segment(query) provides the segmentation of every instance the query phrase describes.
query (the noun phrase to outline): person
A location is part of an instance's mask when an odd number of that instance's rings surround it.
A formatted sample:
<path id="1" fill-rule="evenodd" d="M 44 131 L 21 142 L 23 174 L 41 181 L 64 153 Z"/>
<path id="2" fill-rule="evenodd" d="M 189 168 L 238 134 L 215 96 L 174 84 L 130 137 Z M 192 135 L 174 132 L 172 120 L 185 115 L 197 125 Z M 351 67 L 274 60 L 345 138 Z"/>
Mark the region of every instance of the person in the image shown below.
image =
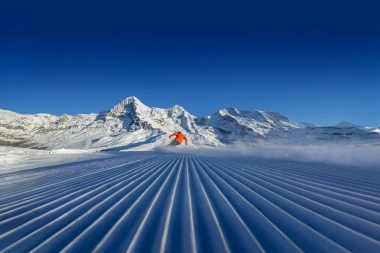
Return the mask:
<path id="1" fill-rule="evenodd" d="M 174 135 L 175 137 L 175 139 L 169 144 L 167 145 L 170 146 L 176 146 L 181 144 L 184 139 L 187 146 L 188 142 L 188 140 L 184 134 L 179 131 L 177 132 L 176 132 L 170 135 L 169 138 L 173 137 Z"/>

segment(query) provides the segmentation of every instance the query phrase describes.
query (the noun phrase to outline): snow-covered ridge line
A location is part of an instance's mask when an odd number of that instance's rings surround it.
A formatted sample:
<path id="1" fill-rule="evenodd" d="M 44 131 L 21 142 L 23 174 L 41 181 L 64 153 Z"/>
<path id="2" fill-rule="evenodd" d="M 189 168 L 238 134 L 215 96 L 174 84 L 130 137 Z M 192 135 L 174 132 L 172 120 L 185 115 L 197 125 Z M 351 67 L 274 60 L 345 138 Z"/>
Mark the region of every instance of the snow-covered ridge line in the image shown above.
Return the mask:
<path id="1" fill-rule="evenodd" d="M 234 108 L 228 108 L 222 109 L 211 115 L 203 117 L 195 117 L 178 105 L 165 109 L 145 106 L 137 97 L 128 97 L 108 111 L 99 113 L 55 116 L 47 114 L 25 115 L 4 110 L 0 110 L 0 145 L 5 146 L 27 147 L 41 149 L 87 149 L 91 150 L 114 149 L 120 150 L 133 148 L 141 150 L 151 149 L 168 144 L 167 134 L 176 131 L 182 131 L 188 136 L 190 145 L 195 148 L 204 147 L 216 147 L 232 145 L 256 145 L 264 143 L 316 144 L 326 142 L 337 142 L 342 143 L 359 141 L 379 142 L 379 129 L 361 127 L 345 122 L 329 127 L 318 127 L 308 123 L 293 123 L 286 117 L 278 113 L 255 110 L 251 111 L 245 111 Z"/>

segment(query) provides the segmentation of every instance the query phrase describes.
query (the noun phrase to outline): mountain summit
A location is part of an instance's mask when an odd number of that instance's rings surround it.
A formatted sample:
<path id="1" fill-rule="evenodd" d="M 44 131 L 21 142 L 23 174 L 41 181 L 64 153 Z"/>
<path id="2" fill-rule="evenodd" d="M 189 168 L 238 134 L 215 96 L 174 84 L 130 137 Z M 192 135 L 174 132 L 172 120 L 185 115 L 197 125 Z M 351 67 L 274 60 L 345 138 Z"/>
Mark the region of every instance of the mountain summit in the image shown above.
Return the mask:
<path id="1" fill-rule="evenodd" d="M 138 111 L 145 110 L 143 109 L 148 109 L 140 100 L 133 96 L 132 97 L 128 97 L 115 106 L 107 112 L 106 117 L 110 117 L 112 118 L 119 117 L 126 114 L 131 113 L 135 113 Z"/>
<path id="2" fill-rule="evenodd" d="M 45 149 L 68 148 L 93 149 L 99 150 L 108 149 L 119 150 L 133 148 L 147 149 L 165 145 L 169 142 L 168 134 L 178 130 L 185 133 L 189 139 L 189 145 L 195 147 L 212 147 L 233 145 L 237 144 L 254 145 L 262 143 L 293 143 L 312 144 L 324 142 L 345 142 L 375 140 L 379 140 L 379 129 L 370 129 L 356 126 L 346 122 L 330 127 L 317 127 L 308 123 L 293 123 L 286 117 L 278 113 L 268 112 L 255 110 L 251 111 L 245 111 L 234 108 L 226 108 L 218 111 L 209 116 L 195 117 L 178 105 L 165 109 L 148 107 L 137 98 L 131 95 L 109 110 L 98 114 L 81 114 L 73 116 L 68 115 L 56 116 L 47 114 L 23 115 L 0 109 L 0 145 L 26 147 Z"/>

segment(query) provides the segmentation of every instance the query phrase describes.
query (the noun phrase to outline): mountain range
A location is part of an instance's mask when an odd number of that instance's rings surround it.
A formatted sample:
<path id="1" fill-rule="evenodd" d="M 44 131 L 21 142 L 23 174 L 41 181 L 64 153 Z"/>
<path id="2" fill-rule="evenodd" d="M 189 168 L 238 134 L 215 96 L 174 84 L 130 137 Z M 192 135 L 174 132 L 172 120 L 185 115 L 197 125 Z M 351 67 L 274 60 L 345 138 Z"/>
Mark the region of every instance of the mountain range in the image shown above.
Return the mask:
<path id="1" fill-rule="evenodd" d="M 25 115 L 5 110 L 0 110 L 0 145 L 52 150 L 61 148 L 72 149 L 103 150 L 142 150 L 151 149 L 158 146 L 164 146 L 170 142 L 168 137 L 170 133 L 177 131 L 185 133 L 189 140 L 189 146 L 193 148 L 231 146 L 242 145 L 246 146 L 272 144 L 297 144 L 346 143 L 354 144 L 365 143 L 380 143 L 380 128 L 371 128 L 354 125 L 348 122 L 343 122 L 334 126 L 318 127 L 309 123 L 293 123 L 286 117 L 278 113 L 268 112 L 257 110 L 245 111 L 234 108 L 228 108 L 222 109 L 208 116 L 198 117 L 192 115 L 182 107 L 177 105 L 167 109 L 156 108 L 146 106 L 137 98 L 132 96 L 125 99 L 108 111 L 99 113 L 57 116 L 48 114 Z"/>

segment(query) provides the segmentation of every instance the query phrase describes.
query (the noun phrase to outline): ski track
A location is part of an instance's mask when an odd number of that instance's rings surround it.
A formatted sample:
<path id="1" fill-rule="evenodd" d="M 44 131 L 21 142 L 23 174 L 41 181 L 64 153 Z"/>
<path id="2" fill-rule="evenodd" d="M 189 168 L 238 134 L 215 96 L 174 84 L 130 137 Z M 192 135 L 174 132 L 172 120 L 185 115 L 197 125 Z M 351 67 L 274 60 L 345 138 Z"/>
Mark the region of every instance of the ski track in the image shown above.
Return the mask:
<path id="1" fill-rule="evenodd" d="M 162 152 L 130 152 L 99 159 L 19 171 L 15 170 L 0 174 L 0 252 L 193 252 L 380 252 L 380 169 L 286 160 L 239 156 L 204 155 Z"/>

